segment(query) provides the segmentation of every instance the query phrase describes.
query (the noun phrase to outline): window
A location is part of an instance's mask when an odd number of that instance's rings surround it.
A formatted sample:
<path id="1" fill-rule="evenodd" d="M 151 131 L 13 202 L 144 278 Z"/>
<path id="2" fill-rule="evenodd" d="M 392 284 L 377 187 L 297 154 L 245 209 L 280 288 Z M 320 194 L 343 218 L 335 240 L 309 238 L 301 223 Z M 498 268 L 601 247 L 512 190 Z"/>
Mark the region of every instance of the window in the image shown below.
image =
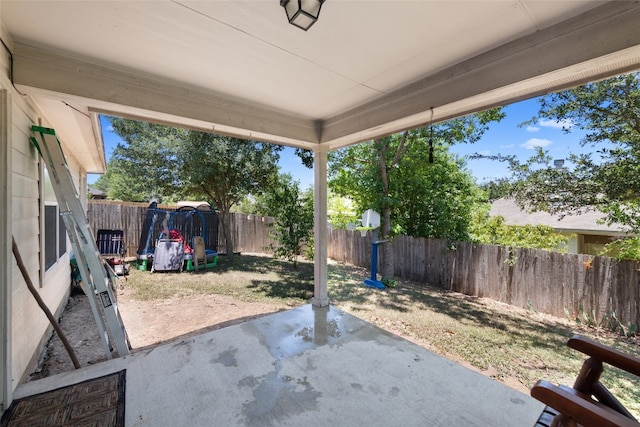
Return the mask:
<path id="1" fill-rule="evenodd" d="M 55 264 L 67 251 L 67 240 L 66 229 L 63 218 L 60 214 L 59 209 L 46 167 L 45 166 L 43 175 L 44 179 L 44 233 L 44 249 L 45 271 Z"/>
<path id="2" fill-rule="evenodd" d="M 586 235 L 586 233 L 583 237 L 583 247 L 580 253 L 592 255 L 596 256 L 600 254 L 604 249 L 605 245 L 613 241 L 612 236 L 600 235 Z"/>

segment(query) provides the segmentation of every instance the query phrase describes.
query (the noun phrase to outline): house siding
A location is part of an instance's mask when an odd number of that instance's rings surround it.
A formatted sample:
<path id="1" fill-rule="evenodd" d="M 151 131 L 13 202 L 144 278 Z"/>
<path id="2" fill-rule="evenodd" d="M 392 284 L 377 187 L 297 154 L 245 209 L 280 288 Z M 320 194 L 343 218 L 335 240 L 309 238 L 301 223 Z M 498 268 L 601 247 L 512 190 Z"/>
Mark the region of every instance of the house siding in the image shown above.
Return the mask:
<path id="1" fill-rule="evenodd" d="M 9 379 L 11 375 L 10 362 L 11 354 L 10 327 L 11 317 L 10 293 L 9 285 L 11 281 L 11 267 L 0 268 L 0 413 L 6 409 L 11 400 L 12 389 Z M 0 75 L 0 206 L 8 206 L 10 198 L 10 156 L 11 150 L 9 146 L 10 123 L 9 92 L 2 87 L 2 75 Z M 10 266 L 11 250 L 8 237 L 11 233 L 11 224 L 8 209 L 0 209 L 0 261 L 3 266 Z"/>
<path id="2" fill-rule="evenodd" d="M 12 116 L 10 139 L 11 149 L 11 190 L 10 199 L 11 231 L 16 240 L 22 258 L 33 282 L 44 301 L 52 312 L 59 315 L 67 301 L 70 287 L 70 274 L 69 257 L 72 248 L 67 244 L 67 252 L 52 266 L 44 272 L 43 237 L 41 221 L 43 209 L 40 203 L 41 193 L 39 155 L 30 141 L 30 127 L 34 124 L 46 125 L 45 119 L 33 108 L 19 97 L 13 97 L 13 101 L 10 105 Z M 10 291 L 11 317 L 11 391 L 19 384 L 27 380 L 30 373 L 35 367 L 51 334 L 52 326 L 30 293 L 14 259 L 10 259 L 12 270 Z M 69 165 L 76 182 L 79 182 L 79 167 L 71 159 Z"/>

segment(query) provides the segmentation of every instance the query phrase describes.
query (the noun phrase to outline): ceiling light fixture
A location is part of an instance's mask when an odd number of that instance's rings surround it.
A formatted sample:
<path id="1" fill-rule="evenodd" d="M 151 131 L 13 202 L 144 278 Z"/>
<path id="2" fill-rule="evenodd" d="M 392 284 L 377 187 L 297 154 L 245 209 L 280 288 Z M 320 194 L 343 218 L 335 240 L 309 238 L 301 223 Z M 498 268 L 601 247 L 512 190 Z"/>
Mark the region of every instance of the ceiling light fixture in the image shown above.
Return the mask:
<path id="1" fill-rule="evenodd" d="M 325 0 L 280 0 L 280 4 L 285 10 L 289 23 L 305 31 L 306 31 L 317 21 L 322 5 Z"/>

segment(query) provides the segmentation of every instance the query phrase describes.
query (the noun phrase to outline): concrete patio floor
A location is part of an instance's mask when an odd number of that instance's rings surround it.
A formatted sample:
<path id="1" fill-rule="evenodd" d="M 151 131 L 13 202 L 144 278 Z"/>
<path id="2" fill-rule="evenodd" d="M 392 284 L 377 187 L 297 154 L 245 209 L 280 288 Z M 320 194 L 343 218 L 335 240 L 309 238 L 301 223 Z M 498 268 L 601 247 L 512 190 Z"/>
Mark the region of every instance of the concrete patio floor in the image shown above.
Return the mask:
<path id="1" fill-rule="evenodd" d="M 317 308 L 308 305 L 137 352 L 127 356 L 18 386 L 13 398 L 27 396 L 126 369 L 126 426 L 339 426 L 383 425 L 406 426 L 533 426 L 544 406 L 532 398 L 333 307 Z"/>

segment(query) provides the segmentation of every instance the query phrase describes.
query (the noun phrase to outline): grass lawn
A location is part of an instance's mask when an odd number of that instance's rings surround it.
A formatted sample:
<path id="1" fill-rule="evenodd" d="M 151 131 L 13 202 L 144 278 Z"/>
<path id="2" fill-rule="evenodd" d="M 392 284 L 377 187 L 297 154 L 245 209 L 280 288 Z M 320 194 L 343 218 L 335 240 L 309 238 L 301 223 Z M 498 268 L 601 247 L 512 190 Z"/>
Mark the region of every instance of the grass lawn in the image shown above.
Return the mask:
<path id="1" fill-rule="evenodd" d="M 393 289 L 380 290 L 364 287 L 361 282 L 370 274 L 361 268 L 331 262 L 328 269 L 329 283 L 329 296 L 334 306 L 462 364 L 470 367 L 526 393 L 536 380 L 543 379 L 556 383 L 572 385 L 584 359 L 582 355 L 566 346 L 567 339 L 574 334 L 581 334 L 627 353 L 640 357 L 640 348 L 637 338 L 627 339 L 603 329 L 587 328 L 570 321 L 482 299 L 446 292 L 428 285 L 402 281 Z M 263 256 L 241 255 L 231 261 L 221 256 L 217 267 L 204 272 L 154 273 L 132 270 L 126 284 L 132 290 L 134 298 L 144 300 L 162 299 L 172 297 L 218 294 L 232 296 L 246 302 L 272 303 L 275 308 L 282 309 L 306 304 L 313 295 L 313 263 L 301 261 L 297 271 L 288 263 Z M 605 369 L 604 382 L 633 414 L 640 418 L 640 383 L 636 378 L 614 368 Z"/>

